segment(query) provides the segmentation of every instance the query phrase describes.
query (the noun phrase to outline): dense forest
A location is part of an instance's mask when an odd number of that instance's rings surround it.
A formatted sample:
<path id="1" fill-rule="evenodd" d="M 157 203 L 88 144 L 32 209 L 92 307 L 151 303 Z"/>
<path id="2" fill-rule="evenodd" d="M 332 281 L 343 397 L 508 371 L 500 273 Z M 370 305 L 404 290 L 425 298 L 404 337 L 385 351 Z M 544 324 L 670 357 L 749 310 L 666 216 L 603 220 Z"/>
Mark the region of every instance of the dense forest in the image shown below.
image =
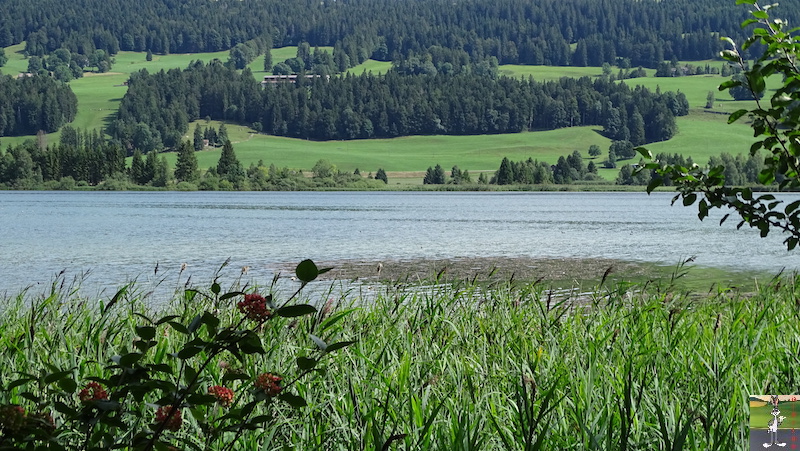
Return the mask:
<path id="1" fill-rule="evenodd" d="M 77 98 L 68 86 L 54 80 L 50 77 L 38 76 L 16 78 L 0 75 L 0 132 L 0 136 L 15 135 L 35 135 L 41 130 L 48 132 L 53 132 L 74 119 L 77 112 Z"/>
<path id="2" fill-rule="evenodd" d="M 250 124 L 256 129 L 275 135 L 322 140 L 385 137 L 427 134 L 489 134 L 551 129 L 583 125 L 600 125 L 610 139 L 630 141 L 635 145 L 669 139 L 676 133 L 675 116 L 687 115 L 689 106 L 684 94 L 653 92 L 641 87 L 633 88 L 606 78 L 563 79 L 546 83 L 504 77 L 493 79 L 468 74 L 403 76 L 391 71 L 385 75 L 362 74 L 328 78 L 320 77 L 261 88 L 248 71 L 238 72 L 218 62 L 204 63 L 198 62 L 183 70 L 176 69 L 152 74 L 143 71 L 132 75 L 116 119 L 110 127 L 110 133 L 132 151 L 135 147 L 145 153 L 164 144 L 170 148 L 179 142 L 190 121 L 206 118 Z"/>
<path id="3" fill-rule="evenodd" d="M 327 0 L 301 0 L 290 2 L 270 0 L 143 0 L 135 2 L 124 0 L 76 0 L 71 2 L 6 0 L 0 23 L 0 47 L 26 41 L 27 54 L 41 56 L 63 47 L 73 52 L 90 55 L 98 48 L 110 54 L 125 50 L 177 53 L 225 50 L 263 35 L 269 35 L 276 46 L 295 45 L 305 40 L 313 45 L 330 45 L 353 65 L 370 57 L 382 60 L 400 60 L 413 52 L 419 54 L 434 46 L 465 50 L 476 61 L 493 55 L 501 63 L 568 65 L 593 65 L 625 59 L 635 66 L 654 67 L 665 59 L 693 60 L 711 58 L 722 48 L 718 35 L 744 38 L 740 25 L 747 12 L 728 1 L 701 0 L 642 1 L 638 0 L 539 0 L 535 2 L 519 0 Z M 800 13 L 794 1 L 787 1 L 781 11 L 793 24 Z"/>

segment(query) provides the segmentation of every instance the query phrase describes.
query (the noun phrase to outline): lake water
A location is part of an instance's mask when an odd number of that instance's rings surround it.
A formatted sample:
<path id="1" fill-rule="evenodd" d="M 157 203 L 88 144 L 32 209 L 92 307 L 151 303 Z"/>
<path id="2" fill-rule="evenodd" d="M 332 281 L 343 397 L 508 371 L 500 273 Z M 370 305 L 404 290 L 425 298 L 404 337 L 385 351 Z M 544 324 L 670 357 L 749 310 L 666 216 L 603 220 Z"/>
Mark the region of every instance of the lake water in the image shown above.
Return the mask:
<path id="1" fill-rule="evenodd" d="M 251 267 L 248 276 L 268 283 L 277 264 L 295 263 L 308 257 L 317 261 L 434 259 L 468 257 L 594 257 L 673 264 L 694 255 L 698 265 L 730 269 L 767 271 L 794 270 L 800 267 L 800 252 L 787 252 L 778 233 L 765 240 L 746 226 L 737 232 L 734 219 L 719 227 L 720 212 L 700 223 L 694 207 L 670 206 L 671 193 L 488 193 L 371 192 L 0 192 L 0 215 L 4 220 L 0 233 L 0 292 L 15 292 L 27 286 L 46 287 L 62 269 L 69 278 L 89 271 L 84 285 L 113 288 L 133 279 L 148 280 L 171 274 L 177 279 L 183 263 L 187 274 L 205 286 L 223 262 L 232 259 L 224 274 L 238 274 L 243 266 Z"/>

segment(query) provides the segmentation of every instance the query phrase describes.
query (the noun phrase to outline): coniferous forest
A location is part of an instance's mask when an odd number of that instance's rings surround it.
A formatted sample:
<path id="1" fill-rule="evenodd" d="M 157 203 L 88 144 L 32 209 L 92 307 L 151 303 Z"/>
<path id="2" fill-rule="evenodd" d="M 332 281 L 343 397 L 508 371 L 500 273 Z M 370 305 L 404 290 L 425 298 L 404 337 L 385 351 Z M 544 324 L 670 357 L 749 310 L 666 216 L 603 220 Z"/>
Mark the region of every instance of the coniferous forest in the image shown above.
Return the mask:
<path id="1" fill-rule="evenodd" d="M 748 13 L 732 1 L 704 0 L 536 0 L 462 0 L 338 0 L 283 2 L 272 0 L 145 0 L 138 2 L 115 0 L 77 0 L 73 2 L 7 0 L 0 22 L 0 47 L 25 42 L 23 51 L 28 60 L 28 77 L 0 79 L 0 136 L 25 135 L 56 131 L 76 117 L 76 99 L 66 82 L 88 71 L 113 71 L 114 55 L 123 50 L 162 54 L 230 50 L 230 61 L 193 62 L 186 68 L 150 73 L 143 71 L 132 74 L 117 113 L 96 140 L 61 144 L 56 157 L 47 157 L 49 149 L 21 149 L 16 154 L 32 153 L 34 166 L 51 161 L 50 167 L 33 170 L 45 181 L 68 175 L 95 184 L 100 173 L 118 167 L 118 157 L 181 148 L 189 123 L 202 118 L 237 123 L 271 135 L 318 140 L 384 138 L 414 135 L 466 135 L 510 133 L 593 125 L 614 142 L 612 152 L 621 155 L 638 145 L 669 139 L 677 133 L 676 116 L 687 115 L 689 106 L 684 94 L 630 87 L 607 76 L 544 82 L 497 76 L 499 64 L 574 66 L 616 65 L 629 76 L 641 76 L 644 67 L 658 69 L 657 75 L 668 76 L 689 66 L 678 67 L 678 60 L 712 59 L 724 46 L 720 35 L 741 41 L 748 33 L 739 26 Z M 298 82 L 263 86 L 245 66 L 266 52 L 265 67 L 268 71 L 269 48 L 298 45 L 298 57 L 271 66 L 273 73 L 299 73 Z M 86 176 L 66 149 L 85 149 L 77 153 L 111 161 L 93 176 Z M 369 59 L 392 62 L 392 69 L 383 75 L 341 73 Z M 27 160 L 7 150 L 3 164 L 6 175 L 14 173 L 15 158 L 28 168 Z M 791 24 L 800 15 L 790 0 L 780 10 Z M 112 150 L 103 158 L 85 143 Z M 150 175 L 165 164 L 152 157 Z M 556 171 L 553 179 L 575 179 L 574 175 L 560 177 Z M 318 46 L 331 46 L 333 52 L 320 51 Z M 615 167 L 614 158 L 608 158 L 606 167 Z"/>
<path id="2" fill-rule="evenodd" d="M 136 139 L 137 133 L 160 137 L 166 147 L 175 146 L 188 129 L 188 122 L 206 117 L 249 124 L 269 134 L 323 140 L 386 137 L 426 134 L 478 134 L 511 133 L 529 130 L 546 130 L 579 125 L 600 125 L 610 139 L 631 141 L 635 145 L 670 139 L 676 131 L 675 116 L 688 114 L 689 103 L 681 93 L 655 93 L 640 87 L 633 88 L 607 79 L 567 78 L 547 83 L 503 77 L 499 79 L 477 77 L 470 74 L 402 76 L 393 72 L 380 76 L 367 74 L 328 78 L 318 77 L 294 84 L 288 83 L 262 88 L 247 71 L 240 73 L 217 62 L 205 64 L 199 62 L 184 70 L 173 70 L 150 74 L 143 72 L 132 75 L 116 121 L 110 127 L 111 134 L 128 148 L 146 151 Z"/>
<path id="3" fill-rule="evenodd" d="M 635 0 L 501 0 L 493 1 L 410 0 L 401 2 L 388 0 L 302 0 L 291 2 L 268 0 L 223 0 L 211 2 L 200 0 L 145 0 L 134 2 L 122 0 L 77 0 L 73 2 L 6 0 L 0 24 L 0 47 L 26 41 L 27 54 L 41 56 L 63 47 L 72 52 L 88 55 L 98 48 L 112 55 L 120 50 L 149 51 L 156 53 L 182 53 L 225 50 L 260 36 L 270 36 L 276 47 L 307 41 L 313 45 L 336 46 L 354 65 L 368 58 L 394 60 L 425 52 L 433 46 L 465 50 L 473 60 L 494 56 L 502 64 L 598 65 L 625 57 L 634 66 L 654 67 L 665 59 L 699 60 L 708 58 L 723 48 L 717 36 L 745 37 L 739 26 L 747 12 L 728 1 L 708 0 L 639 1 Z M 790 21 L 797 17 L 798 11 L 788 2 L 783 9 Z M 575 52 L 571 51 L 570 44 L 576 44 Z"/>

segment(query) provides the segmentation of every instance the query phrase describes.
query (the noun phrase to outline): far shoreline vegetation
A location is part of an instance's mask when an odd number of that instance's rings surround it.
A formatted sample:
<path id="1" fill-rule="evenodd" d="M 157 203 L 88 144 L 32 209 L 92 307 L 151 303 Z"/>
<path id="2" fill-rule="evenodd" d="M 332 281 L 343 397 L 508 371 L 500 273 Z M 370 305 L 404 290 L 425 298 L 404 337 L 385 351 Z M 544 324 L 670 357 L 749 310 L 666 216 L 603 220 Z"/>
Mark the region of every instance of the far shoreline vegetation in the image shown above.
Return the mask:
<path id="1" fill-rule="evenodd" d="M 507 134 L 453 136 L 429 135 L 381 139 L 313 141 L 264 135 L 244 125 L 207 119 L 189 123 L 190 131 L 182 138 L 191 140 L 193 128 L 212 129 L 227 126 L 238 156 L 252 174 L 261 166 L 261 172 L 267 172 L 272 163 L 283 172 L 298 176 L 290 183 L 268 186 L 262 183 L 237 187 L 243 190 L 441 190 L 459 191 L 480 190 L 568 191 L 642 190 L 624 185 L 646 185 L 646 180 L 631 178 L 631 171 L 620 173 L 620 169 L 641 162 L 634 152 L 617 158 L 614 165 L 609 164 L 608 151 L 613 142 L 596 127 L 586 126 Z M 678 134 L 669 140 L 647 144 L 650 149 L 683 154 L 705 164 L 716 149 L 732 149 L 731 143 L 748 139 L 749 126 L 740 124 L 726 125 L 727 113 L 747 102 L 730 100 L 727 92 L 716 94 L 718 98 L 709 99 L 713 90 L 724 78 L 719 75 L 690 75 L 679 77 L 653 77 L 657 71 L 647 69 L 645 78 L 629 79 L 629 83 L 646 85 L 653 89 L 675 89 L 681 93 L 681 81 L 687 93 L 688 116 L 677 118 Z M 503 158 L 522 161 L 531 158 L 549 163 L 555 169 L 559 157 L 567 157 L 576 151 L 580 152 L 586 166 L 594 165 L 595 175 L 583 180 L 585 174 L 571 179 L 572 183 L 512 183 L 501 186 L 476 183 L 483 174 L 489 182 Z M 165 183 L 137 183 L 130 175 L 132 157 L 127 156 L 125 176 L 119 175 L 101 183 L 69 175 L 55 179 L 17 183 L 8 180 L 0 181 L 0 189 L 63 189 L 182 190 L 237 189 L 236 182 L 229 186 L 210 180 L 202 186 L 199 182 L 184 182 L 168 176 Z M 508 70 L 500 66 L 500 72 L 540 73 L 543 79 L 557 79 L 559 71 L 567 70 L 600 78 L 609 74 L 609 67 L 509 66 Z M 62 130 L 32 137 L 0 137 L 0 154 L 28 140 L 28 146 L 44 146 L 61 140 Z M 203 147 L 197 154 L 198 168 L 203 171 L 216 165 L 221 152 L 219 144 Z M 328 162 L 342 173 L 338 179 L 314 181 L 312 166 L 320 161 Z M 424 184 L 424 168 L 441 165 L 448 175 L 444 184 Z M 453 165 L 471 173 L 474 182 L 452 183 L 451 170 Z M 721 67 L 721 61 L 680 62 L 679 67 Z M 177 151 L 158 153 L 167 163 L 169 172 L 173 172 L 177 161 Z M 78 119 L 66 127 L 76 133 L 90 133 L 72 127 L 85 122 L 86 109 L 79 108 Z M 116 79 L 118 75 L 97 74 L 101 76 L 74 80 L 71 84 Z M 373 183 L 370 177 L 382 168 L 388 176 L 388 184 Z M 161 67 L 171 59 L 184 61 L 193 55 L 159 55 Z M 341 177 L 357 169 L 363 174 L 361 179 Z M 707 130 L 717 131 L 721 134 L 717 140 L 708 140 Z M 701 134 L 706 135 L 700 146 L 688 146 L 688 141 L 696 142 Z M 599 148 L 599 157 L 588 157 L 591 147 Z M 22 54 L 14 53 L 11 59 L 19 59 Z M 279 50 L 294 51 L 296 47 Z"/>

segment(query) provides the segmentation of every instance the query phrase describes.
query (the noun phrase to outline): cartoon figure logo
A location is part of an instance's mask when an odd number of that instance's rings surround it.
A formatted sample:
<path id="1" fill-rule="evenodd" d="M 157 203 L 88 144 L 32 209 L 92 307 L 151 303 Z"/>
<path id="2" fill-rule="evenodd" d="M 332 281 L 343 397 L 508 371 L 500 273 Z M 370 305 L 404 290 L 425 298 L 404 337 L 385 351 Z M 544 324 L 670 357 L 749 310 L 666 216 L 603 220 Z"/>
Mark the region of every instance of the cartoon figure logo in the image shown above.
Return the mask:
<path id="1" fill-rule="evenodd" d="M 779 425 L 787 418 L 784 416 L 780 416 L 780 410 L 778 409 L 779 397 L 773 394 L 770 398 L 770 402 L 773 406 L 771 413 L 773 418 L 769 420 L 768 425 L 769 439 L 771 443 L 763 443 L 764 448 L 769 448 L 774 445 L 780 447 L 785 447 L 786 443 L 778 442 L 777 434 Z"/>

